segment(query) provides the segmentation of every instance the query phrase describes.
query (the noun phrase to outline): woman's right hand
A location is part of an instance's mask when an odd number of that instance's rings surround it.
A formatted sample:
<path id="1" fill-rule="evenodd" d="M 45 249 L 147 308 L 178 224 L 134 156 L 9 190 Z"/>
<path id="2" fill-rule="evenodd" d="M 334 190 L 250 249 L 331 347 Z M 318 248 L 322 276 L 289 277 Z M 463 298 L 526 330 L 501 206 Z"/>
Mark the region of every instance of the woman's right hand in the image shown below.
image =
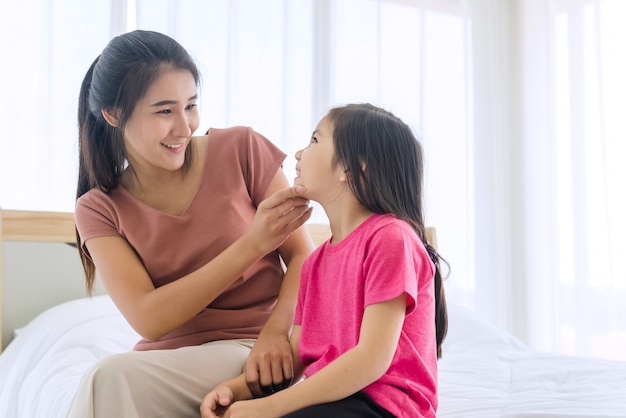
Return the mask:
<path id="1" fill-rule="evenodd" d="M 313 209 L 309 205 L 309 200 L 301 196 L 305 191 L 304 186 L 295 186 L 278 191 L 261 202 L 258 207 L 252 224 L 249 230 L 246 234 L 254 248 L 258 248 L 262 254 L 266 254 L 278 248 L 289 236 L 294 231 L 301 226 L 310 218 Z"/>

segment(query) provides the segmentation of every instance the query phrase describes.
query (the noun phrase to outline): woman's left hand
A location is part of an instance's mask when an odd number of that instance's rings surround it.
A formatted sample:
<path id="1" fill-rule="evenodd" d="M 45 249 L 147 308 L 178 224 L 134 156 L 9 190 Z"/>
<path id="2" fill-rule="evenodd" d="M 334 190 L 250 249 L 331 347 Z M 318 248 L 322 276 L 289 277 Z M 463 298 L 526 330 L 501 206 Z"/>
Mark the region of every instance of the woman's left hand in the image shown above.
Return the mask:
<path id="1" fill-rule="evenodd" d="M 261 333 L 250 354 L 245 365 L 244 371 L 247 385 L 250 390 L 255 397 L 259 397 L 264 396 L 285 388 L 291 384 L 294 372 L 293 365 L 292 351 L 289 339 L 287 335 L 270 335 Z"/>

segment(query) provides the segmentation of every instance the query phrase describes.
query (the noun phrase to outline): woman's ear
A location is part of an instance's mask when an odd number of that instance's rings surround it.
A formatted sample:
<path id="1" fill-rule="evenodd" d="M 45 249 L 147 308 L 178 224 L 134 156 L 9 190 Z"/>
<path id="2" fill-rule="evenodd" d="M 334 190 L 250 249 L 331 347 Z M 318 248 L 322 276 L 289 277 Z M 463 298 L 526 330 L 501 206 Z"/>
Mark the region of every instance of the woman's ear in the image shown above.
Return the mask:
<path id="1" fill-rule="evenodd" d="M 119 110 L 106 109 L 102 109 L 102 114 L 107 123 L 113 127 L 118 127 L 120 118 L 119 114 Z"/>

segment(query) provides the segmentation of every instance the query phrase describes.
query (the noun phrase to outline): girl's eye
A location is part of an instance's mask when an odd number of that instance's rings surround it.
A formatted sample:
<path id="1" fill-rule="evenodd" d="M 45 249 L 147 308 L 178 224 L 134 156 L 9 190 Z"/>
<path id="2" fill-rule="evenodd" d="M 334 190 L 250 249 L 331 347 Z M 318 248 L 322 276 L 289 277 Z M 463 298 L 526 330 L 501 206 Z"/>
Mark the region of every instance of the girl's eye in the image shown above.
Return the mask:
<path id="1" fill-rule="evenodd" d="M 318 143 L 318 139 L 314 136 L 312 136 L 311 139 L 311 141 L 309 142 L 314 143 Z"/>

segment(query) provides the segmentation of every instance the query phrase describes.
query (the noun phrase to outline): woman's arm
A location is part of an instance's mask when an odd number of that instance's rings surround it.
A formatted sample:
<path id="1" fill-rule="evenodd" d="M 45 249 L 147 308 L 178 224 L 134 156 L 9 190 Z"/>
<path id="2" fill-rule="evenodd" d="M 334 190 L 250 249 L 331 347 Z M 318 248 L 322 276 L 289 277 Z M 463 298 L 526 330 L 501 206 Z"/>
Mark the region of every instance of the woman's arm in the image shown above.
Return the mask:
<path id="1" fill-rule="evenodd" d="M 155 288 L 148 274 L 134 250 L 124 239 L 117 237 L 101 237 L 88 240 L 85 244 L 95 264 L 100 278 L 105 288 L 130 325 L 146 340 L 153 341 L 158 339 L 185 323 L 203 309 L 226 289 L 256 261 L 285 242 L 291 233 L 298 229 L 310 216 L 311 209 L 306 199 L 297 196 L 295 187 L 279 191 L 263 201 L 258 207 L 252 224 L 248 232 L 208 263 L 192 273 L 159 288 Z"/>
<path id="2" fill-rule="evenodd" d="M 282 389 L 289 386 L 294 376 L 289 333 L 292 327 L 299 286 L 299 279 L 303 261 L 314 250 L 314 245 L 304 225 L 292 233 L 279 249 L 281 256 L 285 263 L 286 268 L 277 303 L 261 332 L 255 345 L 245 365 L 246 379 L 251 390 L 257 396 L 270 390 L 272 386 Z M 288 181 L 280 170 L 271 183 L 266 194 L 270 195 L 278 191 L 289 187 Z"/>
<path id="3" fill-rule="evenodd" d="M 228 416 L 232 418 L 247 417 L 262 418 L 279 417 L 312 405 L 340 400 L 361 390 L 381 377 L 389 367 L 395 354 L 403 324 L 406 310 L 406 295 L 404 294 L 397 298 L 368 306 L 365 311 L 358 344 L 318 372 L 295 385 L 268 397 L 236 402 L 229 407 Z M 212 401 L 220 398 L 212 391 L 201 405 L 202 416 L 212 418 L 218 415 L 208 406 L 218 405 Z"/>
<path id="4" fill-rule="evenodd" d="M 225 411 L 233 402 L 244 400 L 249 400 L 254 396 L 251 392 L 247 383 L 245 373 L 240 375 L 221 384 L 205 396 L 201 405 L 201 414 L 203 418 L 214 418 L 224 416 Z M 304 367 L 300 361 L 298 348 L 299 344 L 301 327 L 298 325 L 294 325 L 291 333 L 290 340 L 294 362 L 294 377 L 293 381 L 296 382 L 303 376 Z"/>

